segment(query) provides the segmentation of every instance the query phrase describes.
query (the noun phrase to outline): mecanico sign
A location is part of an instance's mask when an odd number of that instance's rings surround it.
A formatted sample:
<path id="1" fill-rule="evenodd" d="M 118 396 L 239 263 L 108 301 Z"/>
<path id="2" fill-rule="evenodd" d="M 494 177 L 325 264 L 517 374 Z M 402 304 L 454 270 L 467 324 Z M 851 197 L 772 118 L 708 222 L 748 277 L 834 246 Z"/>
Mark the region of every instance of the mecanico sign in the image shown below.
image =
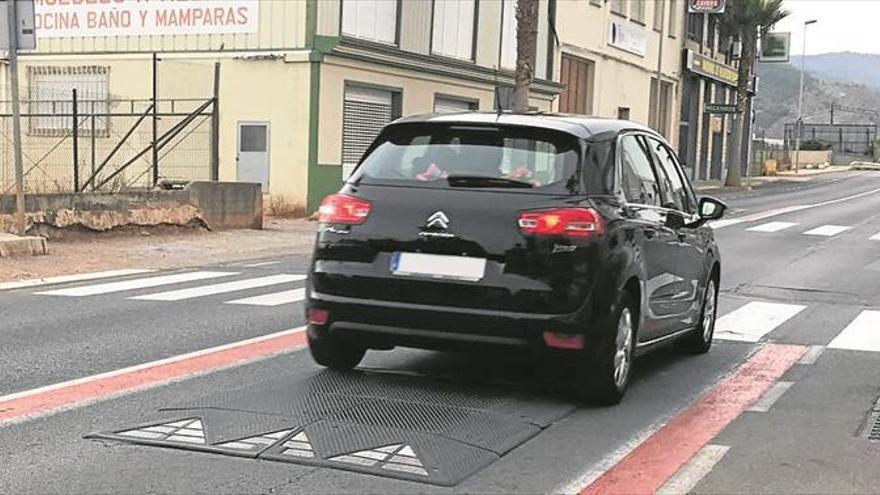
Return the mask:
<path id="1" fill-rule="evenodd" d="M 725 0 L 688 0 L 688 12 L 698 14 L 720 14 L 724 12 L 725 8 Z"/>
<path id="2" fill-rule="evenodd" d="M 254 0 L 34 0 L 36 38 L 43 38 L 174 35 L 179 34 L 220 34 L 255 33 L 258 27 L 259 13 L 259 0 Z"/>

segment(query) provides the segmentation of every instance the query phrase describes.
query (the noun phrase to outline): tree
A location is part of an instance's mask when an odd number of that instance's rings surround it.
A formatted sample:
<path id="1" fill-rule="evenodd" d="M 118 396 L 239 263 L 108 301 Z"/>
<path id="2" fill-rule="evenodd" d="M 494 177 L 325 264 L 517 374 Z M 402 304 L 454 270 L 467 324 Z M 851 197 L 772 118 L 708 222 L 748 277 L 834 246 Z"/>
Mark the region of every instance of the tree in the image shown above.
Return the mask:
<path id="1" fill-rule="evenodd" d="M 746 109 L 747 98 L 755 59 L 758 35 L 762 37 L 768 33 L 776 23 L 789 15 L 788 11 L 783 8 L 783 0 L 728 0 L 721 26 L 727 34 L 734 35 L 740 40 L 742 49 L 738 70 L 738 82 L 736 90 L 736 98 L 737 112 L 734 116 L 732 151 L 729 155 L 731 159 L 728 168 L 725 182 L 726 186 L 739 186 L 741 182 L 741 152 L 743 137 L 743 116 Z"/>
<path id="2" fill-rule="evenodd" d="M 516 0 L 516 39 L 517 43 L 515 77 L 515 94 L 514 111 L 519 112 L 529 111 L 529 90 L 533 77 L 536 60 L 538 17 L 538 8 L 539 0 Z"/>

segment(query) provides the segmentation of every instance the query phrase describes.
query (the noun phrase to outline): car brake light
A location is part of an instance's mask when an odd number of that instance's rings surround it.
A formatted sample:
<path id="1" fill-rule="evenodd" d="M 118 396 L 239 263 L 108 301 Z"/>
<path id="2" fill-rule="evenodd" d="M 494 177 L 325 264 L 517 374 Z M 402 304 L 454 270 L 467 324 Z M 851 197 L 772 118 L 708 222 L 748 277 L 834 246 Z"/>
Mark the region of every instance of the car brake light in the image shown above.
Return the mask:
<path id="1" fill-rule="evenodd" d="M 575 237 L 589 237 L 601 235 L 604 231 L 604 224 L 600 216 L 595 210 L 588 208 L 562 208 L 548 210 L 526 211 L 520 213 L 518 223 L 521 231 L 526 234 L 543 235 L 563 235 Z"/>
<path id="2" fill-rule="evenodd" d="M 573 334 L 566 334 L 547 331 L 543 333 L 543 338 L 546 346 L 554 348 L 571 350 L 575 349 L 582 349 L 584 345 L 583 335 Z"/>
<path id="3" fill-rule="evenodd" d="M 325 198 L 322 202 L 319 208 L 318 220 L 322 223 L 337 224 L 347 224 L 358 225 L 364 223 L 371 210 L 371 205 L 368 201 L 342 194 L 333 194 Z"/>
<path id="4" fill-rule="evenodd" d="M 326 324 L 329 318 L 329 313 L 327 310 L 314 308 L 310 308 L 308 311 L 308 322 L 313 325 L 320 326 Z"/>

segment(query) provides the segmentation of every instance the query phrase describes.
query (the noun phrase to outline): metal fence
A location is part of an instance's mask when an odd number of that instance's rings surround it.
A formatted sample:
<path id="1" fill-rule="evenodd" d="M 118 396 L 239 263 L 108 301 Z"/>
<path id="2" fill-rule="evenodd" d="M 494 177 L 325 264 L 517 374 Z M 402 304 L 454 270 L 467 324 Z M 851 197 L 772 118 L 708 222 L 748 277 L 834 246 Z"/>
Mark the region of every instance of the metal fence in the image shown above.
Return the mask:
<path id="1" fill-rule="evenodd" d="M 812 141 L 829 147 L 835 153 L 855 155 L 874 155 L 874 144 L 877 139 L 877 125 L 873 124 L 805 124 L 801 125 L 801 143 Z M 785 125 L 784 134 L 785 148 L 790 149 L 795 149 L 796 124 L 790 123 Z"/>
<path id="2" fill-rule="evenodd" d="M 216 177 L 216 139 L 215 102 L 214 98 L 198 99 L 97 99 L 71 93 L 38 99 L 21 99 L 21 123 L 23 167 L 25 172 L 25 191 L 29 193 L 73 192 L 98 190 L 115 191 L 148 188 L 197 180 L 209 180 Z M 0 194 L 13 193 L 15 186 L 11 101 L 0 101 Z"/>

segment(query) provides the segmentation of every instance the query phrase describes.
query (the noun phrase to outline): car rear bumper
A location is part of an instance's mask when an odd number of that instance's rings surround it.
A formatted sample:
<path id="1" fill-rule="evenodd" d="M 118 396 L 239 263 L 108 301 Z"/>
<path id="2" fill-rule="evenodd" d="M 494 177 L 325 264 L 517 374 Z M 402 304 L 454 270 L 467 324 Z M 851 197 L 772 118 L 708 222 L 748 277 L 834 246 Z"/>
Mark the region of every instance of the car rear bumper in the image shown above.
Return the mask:
<path id="1" fill-rule="evenodd" d="M 544 332 L 583 335 L 586 325 L 581 313 L 557 315 L 553 314 L 540 314 L 438 306 L 332 295 L 311 291 L 306 308 L 317 308 L 329 311 L 328 322 L 319 328 L 309 328 L 313 333 L 328 332 L 344 336 L 368 347 L 387 348 L 398 346 L 439 349 L 481 346 L 503 346 L 527 348 L 546 348 L 544 341 Z"/>

